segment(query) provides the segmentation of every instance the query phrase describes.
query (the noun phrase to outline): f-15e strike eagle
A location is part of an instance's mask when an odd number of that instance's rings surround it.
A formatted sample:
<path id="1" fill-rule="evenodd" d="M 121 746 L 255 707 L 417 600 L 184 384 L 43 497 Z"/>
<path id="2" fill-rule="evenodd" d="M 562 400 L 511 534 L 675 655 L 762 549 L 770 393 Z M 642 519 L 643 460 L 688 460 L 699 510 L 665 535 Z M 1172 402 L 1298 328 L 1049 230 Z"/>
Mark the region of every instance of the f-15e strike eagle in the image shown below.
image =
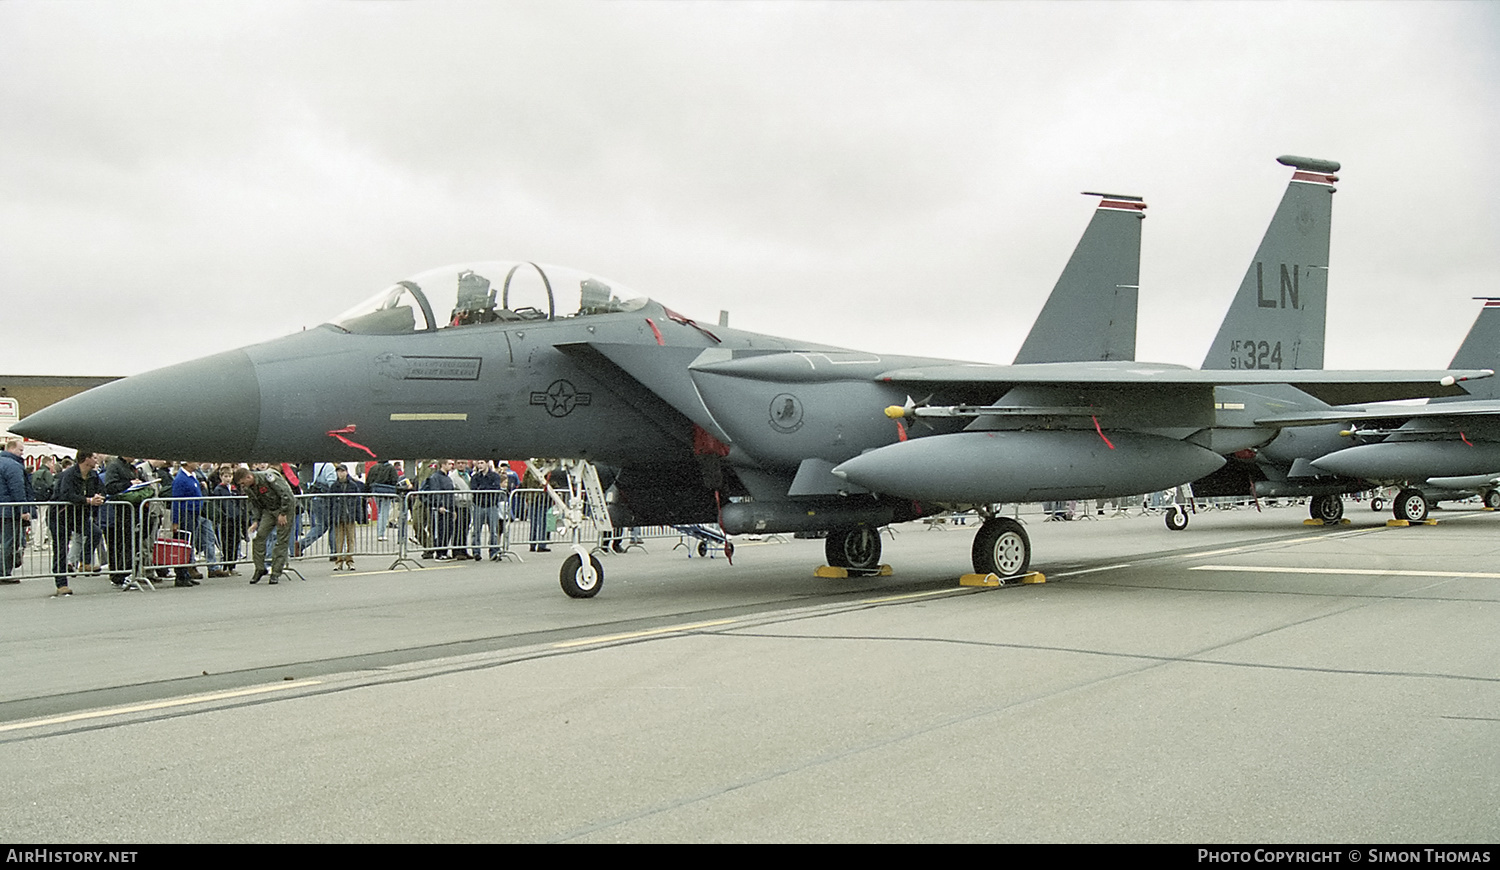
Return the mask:
<path id="1" fill-rule="evenodd" d="M 1500 507 L 1500 418 L 1500 382 L 1485 380 L 1467 385 L 1471 397 L 1436 399 L 1425 405 L 1327 405 L 1288 385 L 1220 389 L 1216 398 L 1222 420 L 1281 430 L 1265 445 L 1231 454 L 1226 465 L 1192 484 L 1194 496 L 1307 496 L 1312 519 L 1331 524 L 1343 515 L 1342 494 L 1363 491 L 1385 483 L 1403 486 L 1393 505 L 1398 520 L 1425 519 L 1430 501 L 1481 493 L 1489 507 Z M 1252 367 L 1319 369 L 1323 364 L 1332 199 L 1338 164 L 1286 156 L 1279 160 L 1297 169 L 1202 367 L 1207 371 Z M 1449 366 L 1456 369 L 1493 368 L 1500 359 L 1500 300 L 1489 300 Z M 1180 509 L 1166 514 L 1169 528 L 1184 529 L 1188 517 Z"/>
<path id="2" fill-rule="evenodd" d="M 1235 336 L 1247 366 L 1211 372 L 1132 361 L 1142 201 L 1106 194 L 1015 365 L 869 353 L 702 324 L 590 273 L 527 262 L 484 262 L 438 268 L 398 282 L 325 324 L 296 334 L 112 382 L 37 412 L 11 428 L 27 437 L 129 456 L 207 456 L 266 461 L 343 460 L 421 455 L 578 457 L 619 469 L 609 497 L 614 525 L 718 522 L 727 533 L 827 531 L 827 561 L 859 573 L 880 567 L 880 527 L 971 504 L 986 516 L 971 547 L 975 572 L 1013 578 L 1028 571 L 1032 550 L 1024 527 L 993 509 L 998 503 L 1110 497 L 1154 491 L 1202 478 L 1225 464 L 1224 455 L 1266 444 L 1278 431 L 1230 409 L 1223 392 L 1288 385 L 1330 404 L 1467 395 L 1459 383 L 1491 371 L 1289 371 L 1303 348 L 1271 346 L 1269 334 Z M 1259 288 L 1267 312 L 1300 306 L 1320 276 L 1293 263 L 1261 271 Z M 570 596 L 590 597 L 602 587 L 602 566 L 583 554 L 565 563 L 561 585 Z M 1320 161 L 1297 172 L 1323 173 Z"/>
<path id="3" fill-rule="evenodd" d="M 1500 386 L 1490 379 L 1471 385 L 1472 398 L 1436 398 L 1423 405 L 1357 405 L 1283 412 L 1266 417 L 1268 425 L 1297 425 L 1279 437 L 1295 436 L 1304 432 L 1323 433 L 1323 449 L 1303 446 L 1299 465 L 1313 486 L 1321 482 L 1332 493 L 1367 489 L 1373 484 L 1396 484 L 1402 487 L 1393 504 L 1397 519 L 1411 521 L 1425 520 L 1431 502 L 1479 493 L 1488 508 L 1500 508 Z M 1483 298 L 1484 305 L 1454 357 L 1452 367 L 1493 366 L 1500 355 L 1500 300 Z M 1326 494 L 1323 501 L 1338 500 L 1338 494 Z"/>

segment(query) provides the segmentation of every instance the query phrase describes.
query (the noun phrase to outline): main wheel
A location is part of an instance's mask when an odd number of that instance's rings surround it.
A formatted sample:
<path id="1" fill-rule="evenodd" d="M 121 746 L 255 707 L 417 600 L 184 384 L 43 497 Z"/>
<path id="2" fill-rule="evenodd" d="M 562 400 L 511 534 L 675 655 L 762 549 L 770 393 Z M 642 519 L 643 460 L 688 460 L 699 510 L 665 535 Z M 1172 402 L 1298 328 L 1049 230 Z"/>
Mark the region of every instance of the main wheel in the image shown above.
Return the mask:
<path id="1" fill-rule="evenodd" d="M 999 517 L 986 520 L 977 532 L 972 549 L 972 561 L 975 572 L 981 574 L 994 574 L 1002 578 L 1018 576 L 1026 573 L 1029 566 L 1030 552 L 1029 539 L 1020 523 L 1011 518 Z"/>
<path id="2" fill-rule="evenodd" d="M 1339 495 L 1323 495 L 1313 497 L 1309 503 L 1309 511 L 1311 518 L 1319 520 L 1326 524 L 1335 524 L 1342 518 L 1344 510 L 1343 501 Z"/>
<path id="3" fill-rule="evenodd" d="M 602 565 L 593 555 L 589 555 L 587 566 L 576 552 L 564 561 L 560 574 L 560 582 L 563 590 L 570 598 L 590 598 L 596 595 L 602 587 L 604 572 Z"/>
<path id="4" fill-rule="evenodd" d="M 1488 489 L 1483 495 L 1483 502 L 1486 507 L 1493 509 L 1500 510 L 1500 490 L 1494 489 Z"/>
<path id="5" fill-rule="evenodd" d="M 830 566 L 859 570 L 874 570 L 879 568 L 881 553 L 881 542 L 879 529 L 867 526 L 830 531 L 825 541 L 825 556 Z"/>
<path id="6" fill-rule="evenodd" d="M 1166 526 L 1169 530 L 1178 531 L 1186 529 L 1188 525 L 1188 515 L 1186 510 L 1180 506 L 1172 506 L 1167 509 L 1164 516 Z"/>
<path id="7" fill-rule="evenodd" d="M 1426 519 L 1429 511 L 1429 505 L 1421 490 L 1414 489 L 1404 489 L 1396 496 L 1394 512 L 1397 518 L 1413 522 L 1419 522 Z"/>

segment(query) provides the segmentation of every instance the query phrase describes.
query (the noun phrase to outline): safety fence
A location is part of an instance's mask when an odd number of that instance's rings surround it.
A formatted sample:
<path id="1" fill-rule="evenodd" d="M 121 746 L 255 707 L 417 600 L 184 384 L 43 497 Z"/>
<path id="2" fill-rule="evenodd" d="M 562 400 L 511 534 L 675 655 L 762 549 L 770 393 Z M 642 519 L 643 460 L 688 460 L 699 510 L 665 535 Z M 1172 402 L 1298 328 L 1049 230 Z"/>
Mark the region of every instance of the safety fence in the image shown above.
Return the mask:
<path id="1" fill-rule="evenodd" d="M 669 542 L 695 556 L 723 553 L 725 540 L 717 527 L 656 525 L 617 529 L 577 492 L 520 489 L 509 492 L 426 490 L 402 492 L 310 493 L 296 495 L 297 509 L 282 525 L 267 516 L 259 527 L 245 496 L 151 497 L 81 505 L 59 502 L 0 504 L 0 582 L 53 577 L 64 583 L 79 576 L 106 576 L 124 589 L 151 588 L 163 581 L 185 582 L 234 574 L 254 561 L 252 550 L 259 538 L 267 567 L 326 559 L 340 569 L 420 565 L 418 560 L 523 558 L 523 554 L 578 544 L 603 552 L 623 552 L 655 542 Z"/>
<path id="2" fill-rule="evenodd" d="M 297 510 L 282 526 L 269 517 L 257 528 L 245 496 L 211 496 L 190 499 L 156 497 L 83 506 L 56 501 L 26 504 L 0 504 L 0 582 L 53 577 L 64 583 L 79 576 L 105 576 L 124 588 L 150 588 L 165 580 L 184 582 L 207 576 L 225 576 L 254 561 L 251 550 L 259 537 L 267 567 L 327 559 L 338 570 L 420 565 L 418 560 L 523 558 L 524 554 L 580 544 L 600 552 L 621 552 L 663 541 L 691 556 L 723 553 L 726 541 L 716 526 L 646 526 L 615 529 L 580 492 L 521 489 L 508 492 L 447 490 L 391 491 L 386 492 L 308 493 L 296 496 Z M 1175 502 L 1172 491 L 1122 499 L 1082 502 L 1093 516 L 1165 510 Z M 1197 499 L 1198 508 L 1243 506 L 1244 499 Z M 957 525 L 972 515 L 956 513 L 945 521 Z M 1044 515 L 1056 513 L 1057 505 L 1046 505 Z M 277 554 L 284 538 L 285 554 Z"/>
<path id="3" fill-rule="evenodd" d="M 272 517 L 263 518 L 264 536 L 245 496 L 159 497 L 85 505 L 56 502 L 0 505 L 0 581 L 55 577 L 63 584 L 76 577 L 105 575 L 124 588 L 152 588 L 162 580 L 185 581 L 228 575 L 255 561 L 251 552 L 259 538 L 267 567 L 277 566 L 278 547 L 286 540 L 281 560 L 290 565 L 325 558 L 339 569 L 412 565 L 420 559 L 498 559 L 574 543 L 607 548 L 615 540 L 607 521 L 561 493 L 557 499 L 540 488 L 501 492 L 440 490 L 407 492 L 311 493 L 296 495 L 297 509 L 282 525 Z M 620 538 L 626 542 L 681 536 L 669 526 L 626 531 Z"/>
<path id="4" fill-rule="evenodd" d="M 122 588 L 152 588 L 160 580 L 192 581 L 207 576 L 225 576 L 253 560 L 252 549 L 259 537 L 267 565 L 274 565 L 278 547 L 284 547 L 286 561 L 324 558 L 352 568 L 354 557 L 400 560 L 407 552 L 405 501 L 398 495 L 359 493 L 316 493 L 297 496 L 298 509 L 281 524 L 272 516 L 263 517 L 264 536 L 245 496 L 210 496 L 199 498 L 146 498 L 138 501 L 106 500 L 101 504 L 78 505 L 65 502 L 0 505 L 0 578 L 7 581 L 54 576 L 60 585 L 75 577 L 105 575 Z"/>
<path id="5" fill-rule="evenodd" d="M 512 532 L 511 510 L 504 491 L 483 491 L 431 490 L 411 492 L 405 496 L 404 508 L 409 520 L 402 558 L 411 558 L 411 553 L 418 553 L 424 558 L 488 558 L 498 561 L 512 549 L 506 536 Z"/>

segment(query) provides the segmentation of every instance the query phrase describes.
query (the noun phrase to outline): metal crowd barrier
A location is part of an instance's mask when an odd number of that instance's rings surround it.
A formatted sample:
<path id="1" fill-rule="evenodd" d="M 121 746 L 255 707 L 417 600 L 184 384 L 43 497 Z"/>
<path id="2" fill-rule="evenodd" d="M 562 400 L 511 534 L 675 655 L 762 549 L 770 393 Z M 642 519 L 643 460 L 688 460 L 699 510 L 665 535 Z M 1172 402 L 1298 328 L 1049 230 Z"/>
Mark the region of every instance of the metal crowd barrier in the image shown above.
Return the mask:
<path id="1" fill-rule="evenodd" d="M 530 551 L 549 549 L 554 545 L 562 546 L 575 542 L 598 542 L 600 525 L 586 512 L 582 523 L 570 532 L 551 496 L 543 489 L 526 488 L 511 491 L 507 503 L 508 518 L 504 537 L 506 553 L 516 554 L 523 547 Z"/>
<path id="2" fill-rule="evenodd" d="M 404 525 L 405 518 L 400 495 L 360 493 L 306 493 L 296 496 L 298 507 L 297 518 L 291 522 L 290 559 L 301 561 L 326 559 L 342 567 L 353 566 L 355 557 L 382 560 L 403 558 L 405 542 Z M 268 537 L 266 558 L 269 562 L 273 540 Z M 387 515 L 387 525 L 382 527 L 379 521 L 382 514 Z"/>
<path id="3" fill-rule="evenodd" d="M 124 501 L 108 501 L 101 508 L 116 527 L 115 539 L 124 549 L 110 551 L 110 572 L 114 580 L 124 580 L 125 588 L 154 588 L 154 581 L 170 579 L 179 574 L 199 579 L 203 569 L 214 575 L 233 571 L 245 552 L 239 545 L 248 521 L 248 509 L 244 496 L 206 496 L 201 498 L 153 497 L 134 504 Z"/>
<path id="4" fill-rule="evenodd" d="M 544 489 L 520 489 L 496 496 L 494 509 L 486 509 L 483 492 L 413 491 L 402 493 L 310 493 L 297 495 L 298 511 L 285 527 L 274 530 L 266 542 L 266 563 L 271 563 L 276 536 L 289 535 L 289 564 L 324 559 L 363 568 L 357 560 L 391 560 L 390 567 L 421 564 L 416 557 L 437 558 L 467 553 L 498 560 L 532 550 L 563 548 L 573 543 L 619 552 L 657 539 L 685 543 L 688 536 L 670 525 L 624 528 L 617 537 L 606 518 L 593 516 L 589 506 L 573 507 L 579 521 L 570 528 L 550 495 Z M 28 505 L 34 516 L 28 523 L 0 519 L 0 579 L 17 580 L 56 577 L 104 576 L 127 588 L 154 588 L 154 583 L 173 579 L 177 572 L 233 572 L 252 561 L 251 513 L 245 496 L 206 496 L 201 499 L 155 497 L 136 503 L 114 500 L 86 510 L 85 522 L 69 530 L 60 570 L 54 567 L 52 516 L 76 507 L 60 501 Z M 180 537 L 172 532 L 173 506 L 200 501 L 197 512 L 178 509 Z"/>
<path id="5" fill-rule="evenodd" d="M 0 505 L 0 560 L 0 578 L 9 581 L 58 576 L 70 577 L 98 574 L 104 559 L 106 529 L 95 520 L 68 531 L 68 539 L 64 544 L 62 571 L 54 572 L 53 523 L 62 513 L 52 513 L 72 507 L 65 502 L 40 502 L 42 503 Z M 21 507 L 31 516 L 24 520 L 20 514 Z"/>
<path id="6" fill-rule="evenodd" d="M 154 542 L 160 535 L 171 540 L 171 499 L 151 499 L 139 504 L 118 500 L 106 500 L 102 505 L 81 507 L 57 500 L 29 505 L 38 515 L 28 524 L 10 516 L 15 505 L 0 505 L 0 551 L 0 573 L 6 580 L 107 575 L 116 584 L 133 588 L 142 582 L 151 587 L 151 576 L 162 566 L 156 556 Z M 215 538 L 208 506 L 209 501 L 235 501 L 235 498 L 203 498 L 204 508 L 192 516 L 191 528 L 184 528 L 191 550 L 180 566 L 175 559 L 170 567 L 192 567 L 218 563 L 216 545 L 211 559 L 208 550 Z M 194 557 L 199 550 L 204 550 L 204 559 Z M 18 548 L 15 542 L 18 537 L 23 542 Z"/>
<path id="7" fill-rule="evenodd" d="M 25 506 L 39 515 L 28 521 L 0 518 L 0 579 L 13 580 L 104 575 L 126 588 L 153 588 L 156 581 L 173 578 L 177 569 L 202 574 L 200 570 L 233 572 L 238 566 L 252 562 L 249 506 L 245 496 L 206 496 L 200 499 L 157 497 L 135 503 L 107 499 L 103 505 L 83 508 L 83 522 L 60 529 L 56 520 L 80 508 L 65 502 L 44 502 Z M 266 540 L 268 565 L 277 535 L 288 534 L 292 559 L 375 557 L 402 557 L 406 550 L 405 520 L 398 495 L 320 493 L 297 496 L 299 508 L 295 517 Z M 398 527 L 382 530 L 375 521 L 382 500 L 394 504 Z M 173 531 L 173 506 L 198 503 L 196 512 L 177 508 L 178 529 Z M 60 553 L 54 545 L 54 535 L 63 531 L 69 536 Z M 0 505 L 0 517 L 10 517 L 10 508 L 22 505 Z"/>

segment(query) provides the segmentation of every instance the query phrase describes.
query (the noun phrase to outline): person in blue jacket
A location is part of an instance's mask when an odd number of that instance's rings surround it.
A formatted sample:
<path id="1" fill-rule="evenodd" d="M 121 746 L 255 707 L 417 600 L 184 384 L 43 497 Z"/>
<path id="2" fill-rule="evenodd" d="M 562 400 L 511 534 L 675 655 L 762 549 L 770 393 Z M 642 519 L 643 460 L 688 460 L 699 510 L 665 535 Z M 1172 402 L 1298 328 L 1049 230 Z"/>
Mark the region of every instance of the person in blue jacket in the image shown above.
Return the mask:
<path id="1" fill-rule="evenodd" d="M 182 530 L 194 535 L 198 532 L 204 505 L 203 492 L 195 474 L 198 462 L 183 462 L 173 479 L 171 513 L 172 529 L 174 533 Z M 177 565 L 175 586 L 188 587 L 199 585 L 199 581 L 193 577 L 188 567 Z M 214 561 L 214 556 L 210 556 L 210 561 Z"/>
<path id="2" fill-rule="evenodd" d="M 19 555 L 24 542 L 24 524 L 34 516 L 35 507 L 30 504 L 32 500 L 27 483 L 27 474 L 24 466 L 22 439 L 14 437 L 6 439 L 3 451 L 0 451 L 0 578 L 0 582 L 16 583 L 9 577 L 20 562 Z"/>

